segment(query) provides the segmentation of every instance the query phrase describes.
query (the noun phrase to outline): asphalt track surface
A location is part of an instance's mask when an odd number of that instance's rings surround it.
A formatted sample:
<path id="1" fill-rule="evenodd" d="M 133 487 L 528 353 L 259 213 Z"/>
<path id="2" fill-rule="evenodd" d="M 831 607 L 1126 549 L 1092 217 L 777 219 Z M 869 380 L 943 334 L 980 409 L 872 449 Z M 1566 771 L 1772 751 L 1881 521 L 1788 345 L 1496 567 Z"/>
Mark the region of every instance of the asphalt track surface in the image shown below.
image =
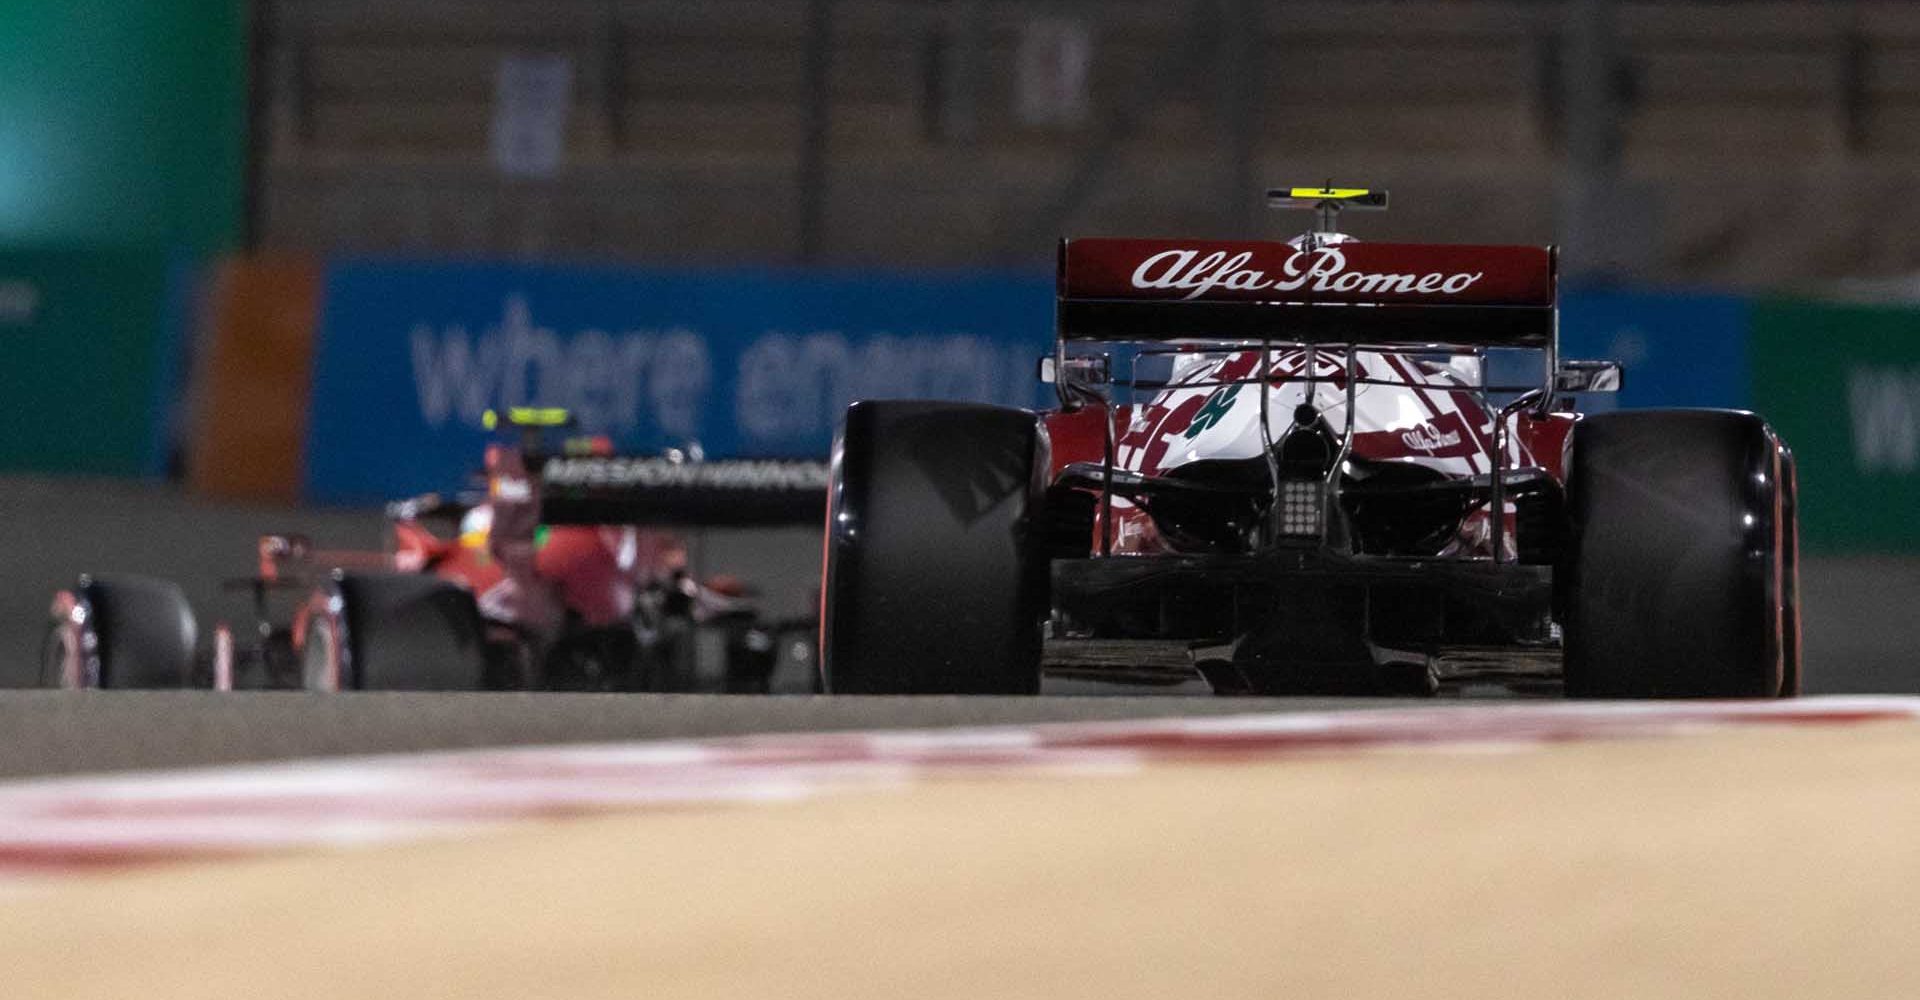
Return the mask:
<path id="1" fill-rule="evenodd" d="M 1460 703 L 1450 699 L 1173 697 L 1157 695 L 1002 697 L 923 696 L 911 697 L 498 693 L 104 692 L 0 691 L 0 778 L 182 767 L 253 761 L 496 746 L 730 736 L 757 733 L 999 725 L 1260 712 L 1350 710 Z"/>

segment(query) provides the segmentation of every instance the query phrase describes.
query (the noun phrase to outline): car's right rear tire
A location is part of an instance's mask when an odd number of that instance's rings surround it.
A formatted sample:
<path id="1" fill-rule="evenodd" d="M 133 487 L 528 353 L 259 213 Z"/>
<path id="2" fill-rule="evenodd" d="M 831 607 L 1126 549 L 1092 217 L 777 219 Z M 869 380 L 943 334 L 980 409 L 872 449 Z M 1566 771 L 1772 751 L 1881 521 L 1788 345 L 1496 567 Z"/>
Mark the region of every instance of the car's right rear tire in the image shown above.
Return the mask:
<path id="1" fill-rule="evenodd" d="M 835 446 L 823 569 L 821 643 L 823 688 L 834 693 L 907 694 L 927 693 L 1036 694 L 1040 679 L 1041 623 L 1046 614 L 1049 564 L 1042 534 L 1034 523 L 1048 462 L 1047 439 L 1033 413 L 969 403 L 884 401 L 853 404 Z"/>
<path id="2" fill-rule="evenodd" d="M 1564 619 L 1566 693 L 1575 697 L 1670 698 L 1762 698 L 1790 694 L 1798 685 L 1798 611 L 1794 569 L 1796 527 L 1790 455 L 1758 415 L 1714 410 L 1618 411 L 1584 418 L 1574 428 L 1568 481 L 1570 545 L 1558 573 Z"/>
<path id="3" fill-rule="evenodd" d="M 310 597 L 299 622 L 302 687 L 316 691 L 375 690 L 469 691 L 484 689 L 487 673 L 484 625 L 471 591 L 430 575 L 341 573 Z"/>

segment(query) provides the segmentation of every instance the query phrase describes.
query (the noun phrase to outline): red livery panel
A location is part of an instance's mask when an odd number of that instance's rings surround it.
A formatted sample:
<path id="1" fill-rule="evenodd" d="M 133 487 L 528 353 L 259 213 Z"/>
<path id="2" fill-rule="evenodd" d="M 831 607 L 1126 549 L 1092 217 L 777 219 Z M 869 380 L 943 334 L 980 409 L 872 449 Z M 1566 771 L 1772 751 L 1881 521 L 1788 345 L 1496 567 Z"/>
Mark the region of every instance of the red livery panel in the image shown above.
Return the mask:
<path id="1" fill-rule="evenodd" d="M 1331 304 L 1396 304 L 1548 307 L 1554 303 L 1555 283 L 1553 253 L 1545 247 L 1358 243 L 1329 243 L 1311 250 L 1275 242 L 1092 238 L 1062 241 L 1057 292 L 1062 300 L 1130 300 Z"/>

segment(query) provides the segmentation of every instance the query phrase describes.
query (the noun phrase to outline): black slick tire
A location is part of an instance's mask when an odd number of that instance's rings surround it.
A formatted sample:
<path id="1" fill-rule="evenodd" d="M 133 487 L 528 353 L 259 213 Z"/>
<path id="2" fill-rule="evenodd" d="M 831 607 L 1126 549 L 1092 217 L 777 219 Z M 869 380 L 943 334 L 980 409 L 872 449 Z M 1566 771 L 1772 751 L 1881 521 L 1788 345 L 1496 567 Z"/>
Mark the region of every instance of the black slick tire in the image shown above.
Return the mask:
<path id="1" fill-rule="evenodd" d="M 198 636 L 196 619 L 180 587 L 169 581 L 134 575 L 83 576 L 74 588 L 56 593 L 42 663 L 42 685 L 67 688 L 162 689 L 188 687 L 194 679 Z"/>
<path id="2" fill-rule="evenodd" d="M 1568 481 L 1570 544 L 1558 573 L 1564 619 L 1566 693 L 1571 697 L 1688 698 L 1775 697 L 1797 687 L 1797 593 L 1791 584 L 1795 519 L 1790 492 L 1782 490 L 1781 443 L 1763 421 L 1752 413 L 1709 410 L 1620 411 L 1586 417 L 1574 428 Z"/>
<path id="3" fill-rule="evenodd" d="M 835 444 L 823 569 L 821 674 L 824 690 L 836 693 L 902 694 L 936 693 L 1037 694 L 1040 676 L 1041 622 L 1047 612 L 1048 560 L 1038 515 L 1048 460 L 1048 441 L 1036 417 L 1026 411 L 967 403 L 880 401 L 853 404 Z"/>

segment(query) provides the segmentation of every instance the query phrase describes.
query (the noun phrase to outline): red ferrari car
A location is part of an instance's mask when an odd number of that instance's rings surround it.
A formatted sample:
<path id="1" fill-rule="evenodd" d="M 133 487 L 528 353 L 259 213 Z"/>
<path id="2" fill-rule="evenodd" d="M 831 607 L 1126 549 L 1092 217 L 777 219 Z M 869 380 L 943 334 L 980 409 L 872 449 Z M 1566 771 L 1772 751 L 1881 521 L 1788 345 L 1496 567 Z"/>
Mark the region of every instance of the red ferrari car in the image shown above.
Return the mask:
<path id="1" fill-rule="evenodd" d="M 191 609 L 177 584 L 138 576 L 91 576 L 56 594 L 42 662 L 42 684 L 65 687 L 303 687 L 310 690 L 375 689 L 693 690 L 711 673 L 729 690 L 765 690 L 782 649 L 800 649 L 811 660 L 813 622 L 763 620 L 744 585 L 730 577 L 693 578 L 681 529 L 700 526 L 817 523 L 827 471 L 819 461 L 759 460 L 701 461 L 682 455 L 612 455 L 605 442 L 576 439 L 548 453 L 547 432 L 568 422 L 564 411 L 524 408 L 506 414 L 521 440 L 486 449 L 484 494 L 453 501 L 432 494 L 388 505 L 392 545 L 384 552 L 321 551 L 299 536 L 271 535 L 259 540 L 257 573 L 228 584 L 253 595 L 255 627 L 239 636 L 222 624 L 203 644 Z M 291 615 L 274 614 L 277 593 L 293 597 Z M 717 669 L 699 663 L 702 648 L 719 649 Z"/>
<path id="2" fill-rule="evenodd" d="M 1558 356 L 1556 255 L 1552 247 L 1371 244 L 1334 230 L 1341 209 L 1386 207 L 1385 191 L 1296 188 L 1269 192 L 1276 206 L 1314 209 L 1318 225 L 1290 242 L 1070 238 L 1059 245 L 1056 351 L 1041 364 L 1060 401 L 1051 413 L 945 402 L 863 401 L 850 407 L 833 454 L 821 605 L 824 685 L 835 692 L 1036 692 L 1045 673 L 1163 682 L 1201 678 L 1217 692 L 1438 692 L 1476 683 L 1555 688 L 1578 697 L 1772 697 L 1800 690 L 1795 468 L 1789 448 L 1759 415 L 1729 410 L 1624 410 L 1582 416 L 1575 400 L 1619 388 L 1620 366 Z"/>

